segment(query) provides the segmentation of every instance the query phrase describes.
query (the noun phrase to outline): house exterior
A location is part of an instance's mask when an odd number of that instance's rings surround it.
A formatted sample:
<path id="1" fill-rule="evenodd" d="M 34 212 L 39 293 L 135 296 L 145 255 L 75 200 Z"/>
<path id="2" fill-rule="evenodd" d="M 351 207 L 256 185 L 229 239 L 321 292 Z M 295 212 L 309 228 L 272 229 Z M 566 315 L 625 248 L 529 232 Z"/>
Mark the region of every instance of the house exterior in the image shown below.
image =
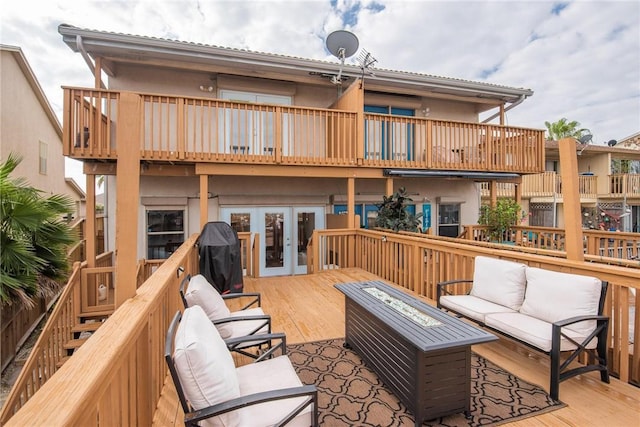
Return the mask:
<path id="1" fill-rule="evenodd" d="M 24 177 L 30 185 L 41 190 L 44 196 L 55 194 L 67 195 L 73 200 L 76 207 L 76 218 L 80 215 L 81 201 L 84 197 L 82 189 L 70 186 L 65 176 L 65 165 L 62 146 L 62 127 L 46 97 L 21 48 L 7 45 L 0 45 L 0 80 L 2 96 L 0 98 L 0 156 L 3 162 L 12 153 L 22 156 L 22 161 L 13 174 L 16 177 Z"/>
<path id="2" fill-rule="evenodd" d="M 640 232 L 640 175 L 637 168 L 640 163 L 640 151 L 629 146 L 617 144 L 618 145 L 576 145 L 576 151 L 578 171 L 578 186 L 582 217 L 582 228 L 587 229 L 600 229 L 616 231 Z M 559 149 L 557 141 L 545 141 L 545 173 L 524 176 L 521 185 L 521 206 L 527 214 L 524 225 L 564 228 L 566 224 L 564 206 Z M 498 197 L 513 197 L 516 189 L 512 183 L 499 185 Z M 490 195 L 488 186 L 484 183 L 482 193 L 485 204 L 489 202 Z"/>
<path id="3" fill-rule="evenodd" d="M 42 191 L 43 197 L 55 194 L 68 195 L 76 206 L 75 217 L 83 214 L 84 193 L 73 180 L 65 178 L 64 160 L 62 144 L 62 128 L 25 56 L 20 47 L 5 45 L 0 45 L 0 159 L 3 163 L 11 153 L 23 158 L 11 177 L 22 177 L 32 186 Z M 0 354 L 0 366 L 3 370 L 11 361 L 32 330 L 46 313 L 54 298 L 39 298 L 32 309 L 27 309 L 21 306 L 4 306 L 0 311 L 0 339 L 2 343 Z"/>
<path id="4" fill-rule="evenodd" d="M 403 186 L 413 199 L 415 213 L 424 213 L 423 228 L 436 235 L 457 236 L 463 223 L 475 223 L 480 205 L 480 182 L 495 190 L 497 182 L 520 182 L 523 176 L 544 171 L 544 130 L 504 126 L 504 114 L 533 94 L 531 90 L 400 71 L 376 69 L 375 75 L 356 65 L 345 65 L 338 83 L 331 82 L 339 72 L 337 63 L 140 36 L 83 29 L 63 24 L 58 29 L 66 45 L 86 59 L 95 78 L 95 88 L 65 88 L 65 155 L 83 161 L 89 189 L 98 175 L 106 175 L 105 206 L 108 248 L 118 252 L 117 284 L 136 271 L 131 260 L 165 258 L 208 221 L 228 221 L 236 230 L 257 233 L 260 252 L 260 275 L 282 275 L 306 272 L 306 245 L 313 230 L 332 226 L 337 218 L 343 227 L 365 227 L 372 223 L 376 203 Z M 499 123 L 480 123 L 479 114 L 492 111 Z M 87 210 L 95 209 L 93 194 L 87 194 Z"/>

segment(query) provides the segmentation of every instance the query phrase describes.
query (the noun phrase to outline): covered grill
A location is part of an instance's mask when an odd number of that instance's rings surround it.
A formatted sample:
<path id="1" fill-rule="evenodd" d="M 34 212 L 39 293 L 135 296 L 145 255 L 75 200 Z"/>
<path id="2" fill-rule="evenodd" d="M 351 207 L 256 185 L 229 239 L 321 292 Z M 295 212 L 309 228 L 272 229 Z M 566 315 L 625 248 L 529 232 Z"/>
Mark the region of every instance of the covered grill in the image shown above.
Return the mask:
<path id="1" fill-rule="evenodd" d="M 236 232 L 227 222 L 216 221 L 205 224 L 198 240 L 199 252 L 199 271 L 221 294 L 228 293 L 241 293 L 243 289 L 243 275 L 240 243 Z"/>

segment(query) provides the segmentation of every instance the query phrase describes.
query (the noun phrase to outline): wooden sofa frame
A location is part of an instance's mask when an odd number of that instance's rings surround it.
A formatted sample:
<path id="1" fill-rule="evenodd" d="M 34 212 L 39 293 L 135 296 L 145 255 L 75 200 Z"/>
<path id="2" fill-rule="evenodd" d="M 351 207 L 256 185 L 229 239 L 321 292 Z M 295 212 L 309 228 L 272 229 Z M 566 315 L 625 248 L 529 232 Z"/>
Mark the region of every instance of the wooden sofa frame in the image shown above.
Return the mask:
<path id="1" fill-rule="evenodd" d="M 473 321 L 486 329 L 496 332 L 528 347 L 548 355 L 550 359 L 550 382 L 549 395 L 554 401 L 559 401 L 559 383 L 574 376 L 592 371 L 600 371 L 601 380 L 606 383 L 610 383 L 607 362 L 607 337 L 609 325 L 609 318 L 603 315 L 604 306 L 609 282 L 601 281 L 601 290 L 598 308 L 598 314 L 593 316 L 579 316 L 557 321 L 552 324 L 552 350 L 548 352 L 508 334 L 504 331 L 493 328 L 449 308 L 441 306 L 440 301 L 441 296 L 454 294 L 449 292 L 447 288 L 460 283 L 473 283 L 472 279 L 441 281 L 437 285 L 437 307 L 454 313 L 459 317 L 463 317 Z M 577 342 L 563 332 L 562 328 L 586 320 L 596 320 L 596 327 L 588 337 L 582 342 Z M 562 362 L 561 358 L 561 337 L 563 337 L 578 347 Z M 588 356 L 588 364 L 573 368 L 569 368 L 570 363 L 577 359 L 583 353 Z M 587 346 L 595 336 L 598 340 L 596 349 L 588 349 Z"/>

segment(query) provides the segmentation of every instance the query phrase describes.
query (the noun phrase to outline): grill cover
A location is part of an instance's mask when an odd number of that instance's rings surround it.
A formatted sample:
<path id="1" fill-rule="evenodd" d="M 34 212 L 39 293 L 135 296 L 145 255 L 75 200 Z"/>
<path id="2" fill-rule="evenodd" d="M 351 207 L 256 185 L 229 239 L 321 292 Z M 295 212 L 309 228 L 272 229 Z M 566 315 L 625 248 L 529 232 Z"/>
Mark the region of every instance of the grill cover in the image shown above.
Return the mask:
<path id="1" fill-rule="evenodd" d="M 199 269 L 201 274 L 217 289 L 220 294 L 229 293 L 241 293 L 243 289 L 243 277 L 240 244 L 236 231 L 227 222 L 216 221 L 205 224 L 198 239 L 199 253 Z"/>

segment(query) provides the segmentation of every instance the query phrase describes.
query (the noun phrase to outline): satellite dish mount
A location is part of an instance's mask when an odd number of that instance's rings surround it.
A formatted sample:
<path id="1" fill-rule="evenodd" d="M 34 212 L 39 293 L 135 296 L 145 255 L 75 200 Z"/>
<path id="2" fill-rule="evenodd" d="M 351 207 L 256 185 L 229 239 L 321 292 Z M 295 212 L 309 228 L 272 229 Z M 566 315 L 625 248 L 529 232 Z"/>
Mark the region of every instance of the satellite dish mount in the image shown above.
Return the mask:
<path id="1" fill-rule="evenodd" d="M 345 59 L 354 55 L 358 49 L 359 45 L 359 42 L 355 34 L 345 30 L 337 30 L 328 35 L 326 42 L 326 46 L 329 52 L 340 60 L 340 67 L 338 75 L 332 77 L 331 82 L 337 85 L 341 85 L 342 81 L 342 73 Z"/>

